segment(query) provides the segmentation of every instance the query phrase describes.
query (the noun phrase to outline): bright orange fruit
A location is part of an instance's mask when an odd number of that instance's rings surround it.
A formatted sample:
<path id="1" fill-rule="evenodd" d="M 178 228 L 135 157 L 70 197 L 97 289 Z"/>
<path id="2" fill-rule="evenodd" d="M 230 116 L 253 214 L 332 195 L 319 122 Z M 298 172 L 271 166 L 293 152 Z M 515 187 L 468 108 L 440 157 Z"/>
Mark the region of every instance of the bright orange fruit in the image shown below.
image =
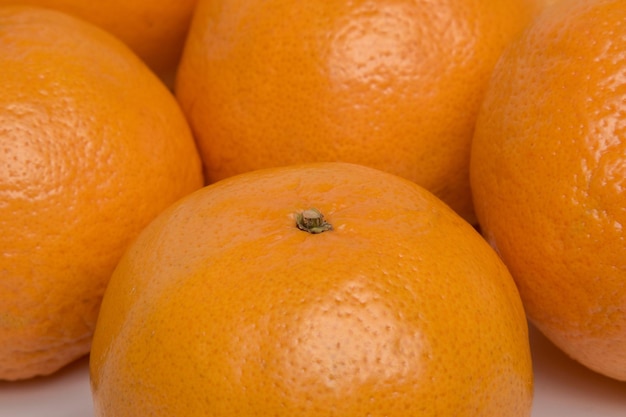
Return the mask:
<path id="1" fill-rule="evenodd" d="M 19 379 L 53 372 L 74 359 L 88 353 L 101 297 L 109 277 L 126 246 L 155 215 L 175 200 L 203 185 L 201 163 L 188 125 L 173 96 L 156 77 L 126 46 L 103 30 L 72 17 L 51 10 L 5 6 L 0 10 L 0 218 L 0 379 Z"/>
<path id="2" fill-rule="evenodd" d="M 319 2 L 247 0 L 201 0 L 198 4 L 181 61 L 175 87 L 177 97 L 190 121 L 205 164 L 205 177 L 211 182 L 254 169 L 305 162 L 326 161 L 346 161 L 366 165 L 399 175 L 416 182 L 432 191 L 470 221 L 474 219 L 468 177 L 469 150 L 476 114 L 493 65 L 504 48 L 528 23 L 543 0 L 452 0 L 425 2 L 389 0 L 376 2 L 335 0 Z"/>
<path id="3" fill-rule="evenodd" d="M 0 0 L 0 6 L 15 4 L 38 6 L 55 9 L 82 18 L 103 28 L 123 40 L 137 54 L 168 84 L 172 84 L 194 8 L 197 0 L 116 0 L 96 1 L 74 0 Z"/>
<path id="4" fill-rule="evenodd" d="M 626 8 L 621 0 L 577 0 L 561 2 L 546 11 L 504 54 L 496 69 L 478 120 L 471 158 L 471 177 L 477 213 L 484 234 L 500 254 L 518 283 L 529 317 L 545 335 L 576 360 L 599 372 L 626 381 L 626 103 L 626 62 L 623 58 L 626 50 Z"/>
<path id="5" fill-rule="evenodd" d="M 506 417 L 530 416 L 532 393 L 532 376 L 526 319 L 514 281 L 494 251 L 469 224 L 426 190 L 404 179 L 363 166 L 338 163 L 324 163 L 263 170 L 221 180 L 175 203 L 146 228 L 122 258 L 106 290 L 91 352 L 91 379 L 97 417 L 174 416 L 261 416 L 308 417 L 385 415 L 389 417 L 426 416 Z M 315 207 L 333 229 L 314 234 L 298 229 L 298 216 L 314 224 L 317 216 L 308 210 Z"/>

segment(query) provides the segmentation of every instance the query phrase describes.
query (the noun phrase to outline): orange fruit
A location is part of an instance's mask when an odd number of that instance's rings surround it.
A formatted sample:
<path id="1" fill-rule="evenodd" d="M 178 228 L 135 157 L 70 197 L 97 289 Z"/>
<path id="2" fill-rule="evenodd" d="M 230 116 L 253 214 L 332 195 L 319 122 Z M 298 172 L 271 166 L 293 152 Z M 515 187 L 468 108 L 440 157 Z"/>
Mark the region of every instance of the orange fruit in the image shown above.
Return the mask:
<path id="1" fill-rule="evenodd" d="M 173 96 L 150 70 L 120 41 L 97 27 L 56 11 L 18 6 L 0 7 L 0 184 L 0 342 L 0 379 L 19 379 L 53 372 L 74 359 L 88 352 L 100 301 L 105 286 L 124 248 L 155 215 L 175 200 L 203 185 L 201 162 L 188 125 Z"/>
<path id="2" fill-rule="evenodd" d="M 496 68 L 478 119 L 471 158 L 471 180 L 479 221 L 486 237 L 501 255 L 518 284 L 530 320 L 553 342 L 576 360 L 599 372 L 626 381 L 626 115 L 624 106 L 626 62 L 622 59 L 626 46 L 626 8 L 621 0 L 563 1 L 550 8 L 507 50 Z"/>
<path id="3" fill-rule="evenodd" d="M 97 1 L 71 0 L 0 0 L 0 6 L 15 4 L 38 6 L 55 9 L 82 18 L 103 28 L 118 37 L 126 43 L 168 84 L 172 84 L 194 8 L 197 0 L 135 0 L 129 1 L 119 0 Z"/>
<path id="4" fill-rule="evenodd" d="M 469 224 L 433 195 L 410 181 L 368 167 L 341 163 L 318 163 L 260 170 L 225 179 L 183 198 L 165 211 L 142 232 L 120 261 L 105 293 L 90 358 L 92 388 L 96 417 L 154 416 L 369 416 L 530 416 L 532 377 L 526 319 L 514 282 L 498 256 Z M 305 226 L 329 224 L 330 230 L 309 233 L 296 225 L 299 217 Z"/>
<path id="5" fill-rule="evenodd" d="M 450 0 L 434 2 L 392 1 L 327 1 L 313 5 L 298 1 L 263 1 L 205 0 L 198 3 L 180 64 L 175 86 L 176 95 L 194 131 L 205 166 L 205 177 L 210 182 L 255 169 L 306 162 L 343 161 L 366 165 L 410 179 L 432 191 L 470 221 L 474 219 L 468 176 L 469 150 L 476 114 L 491 70 L 502 49 L 528 24 L 542 0 Z"/>

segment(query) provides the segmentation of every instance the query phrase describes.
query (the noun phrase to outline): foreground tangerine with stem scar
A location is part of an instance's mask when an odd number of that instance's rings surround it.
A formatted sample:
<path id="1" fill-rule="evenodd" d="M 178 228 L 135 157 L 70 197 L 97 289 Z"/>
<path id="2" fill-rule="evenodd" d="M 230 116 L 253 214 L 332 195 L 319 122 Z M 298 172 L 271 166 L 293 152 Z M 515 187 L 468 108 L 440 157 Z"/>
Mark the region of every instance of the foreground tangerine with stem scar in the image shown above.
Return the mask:
<path id="1" fill-rule="evenodd" d="M 145 229 L 120 262 L 105 294 L 92 349 L 90 368 L 95 409 L 97 417 L 173 416 L 251 416 L 308 417 L 384 415 L 393 416 L 530 417 L 532 394 L 532 372 L 526 318 L 514 282 L 500 259 L 473 227 L 431 193 L 405 179 L 370 168 L 345 163 L 320 163 L 257 171 L 232 177 L 199 190 L 174 204 Z"/>

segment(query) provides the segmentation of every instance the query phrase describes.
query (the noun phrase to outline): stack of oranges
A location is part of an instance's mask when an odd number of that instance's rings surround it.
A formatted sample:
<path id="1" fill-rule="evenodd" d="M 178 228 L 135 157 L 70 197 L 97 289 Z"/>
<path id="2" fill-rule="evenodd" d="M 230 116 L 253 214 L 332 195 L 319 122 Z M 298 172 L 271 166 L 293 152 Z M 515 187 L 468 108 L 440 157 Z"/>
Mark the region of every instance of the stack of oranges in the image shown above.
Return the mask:
<path id="1" fill-rule="evenodd" d="M 607 376 L 626 381 L 626 115 L 623 52 L 626 47 L 626 11 L 619 0 L 551 0 L 337 1 L 327 2 L 202 0 L 83 4 L 79 1 L 0 1 L 0 246 L 0 379 L 14 380 L 49 374 L 89 352 L 94 404 L 99 417 L 149 415 L 277 415 L 281 416 L 384 415 L 530 416 L 532 385 L 527 319 L 573 358 Z"/>

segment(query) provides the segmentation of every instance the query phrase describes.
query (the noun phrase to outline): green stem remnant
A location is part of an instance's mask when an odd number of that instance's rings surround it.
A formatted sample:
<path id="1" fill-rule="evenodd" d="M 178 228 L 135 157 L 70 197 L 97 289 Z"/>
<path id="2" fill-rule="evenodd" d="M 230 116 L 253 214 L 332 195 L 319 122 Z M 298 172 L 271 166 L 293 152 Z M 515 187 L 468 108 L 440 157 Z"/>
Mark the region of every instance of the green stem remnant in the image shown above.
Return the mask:
<path id="1" fill-rule="evenodd" d="M 318 210 L 314 208 L 311 208 L 298 213 L 296 213 L 296 224 L 299 229 L 313 234 L 317 234 L 332 230 L 332 225 L 325 221 L 323 214 Z"/>

